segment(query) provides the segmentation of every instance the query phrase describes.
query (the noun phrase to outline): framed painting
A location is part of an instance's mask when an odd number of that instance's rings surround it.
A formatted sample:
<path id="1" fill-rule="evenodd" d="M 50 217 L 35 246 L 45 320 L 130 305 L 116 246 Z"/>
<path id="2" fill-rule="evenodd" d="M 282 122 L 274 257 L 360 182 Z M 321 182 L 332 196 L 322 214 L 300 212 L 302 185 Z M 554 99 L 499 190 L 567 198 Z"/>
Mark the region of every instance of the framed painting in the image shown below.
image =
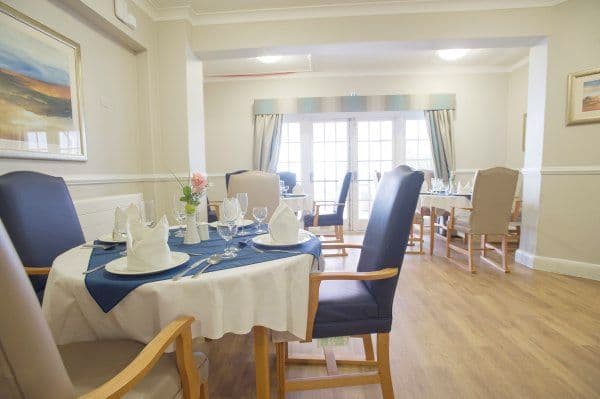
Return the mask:
<path id="1" fill-rule="evenodd" d="M 82 161 L 87 160 L 84 123 L 82 108 L 81 72 L 80 48 L 78 44 L 69 39 L 0 2 L 0 95 L 0 157 L 21 158 L 35 158 Z"/>
<path id="2" fill-rule="evenodd" d="M 600 69 L 596 69 L 570 74 L 568 78 L 568 96 L 567 125 L 587 123 L 600 122 Z"/>

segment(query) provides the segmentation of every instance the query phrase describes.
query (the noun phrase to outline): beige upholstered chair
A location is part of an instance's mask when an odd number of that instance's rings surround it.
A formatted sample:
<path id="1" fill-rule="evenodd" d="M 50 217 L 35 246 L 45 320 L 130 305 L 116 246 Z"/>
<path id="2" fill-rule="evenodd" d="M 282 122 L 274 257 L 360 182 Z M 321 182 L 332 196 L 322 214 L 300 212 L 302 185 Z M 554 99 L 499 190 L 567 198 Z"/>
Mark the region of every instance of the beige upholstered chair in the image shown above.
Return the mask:
<path id="1" fill-rule="evenodd" d="M 228 196 L 233 197 L 238 193 L 244 192 L 248 193 L 248 214 L 251 218 L 252 207 L 262 206 L 266 206 L 268 210 L 268 214 L 265 222 L 269 221 L 271 216 L 279 204 L 280 200 L 279 183 L 279 178 L 277 174 L 260 171 L 250 171 L 230 176 L 228 188 Z"/>
<path id="2" fill-rule="evenodd" d="M 133 341 L 115 340 L 76 343 L 57 347 L 54 341 L 30 282 L 2 223 L 0 221 L 0 399 L 70 399 L 78 397 L 90 399 L 111 398 L 207 398 L 208 359 L 201 353 L 191 353 L 191 317 L 180 317 L 168 325 L 146 346 Z M 162 354 L 168 345 L 174 342 L 176 346 L 175 354 Z"/>
<path id="3" fill-rule="evenodd" d="M 476 173 L 471 208 L 453 208 L 451 210 L 447 225 L 442 227 L 446 232 L 446 257 L 450 258 L 452 250 L 468 255 L 468 267 L 470 272 L 474 274 L 473 251 L 482 251 L 481 259 L 502 270 L 507 273 L 509 272 L 507 260 L 507 246 L 508 230 L 512 215 L 513 202 L 518 178 L 518 171 L 501 167 L 497 167 L 485 170 L 481 170 Z M 467 250 L 452 244 L 452 234 L 455 230 L 464 233 L 467 239 Z M 502 257 L 502 265 L 497 264 L 486 256 L 489 249 L 499 252 Z M 489 244 L 487 240 L 488 236 L 501 236 L 502 246 L 501 250 Z M 472 238 L 477 235 L 481 236 L 481 248 L 474 248 Z M 457 215 L 456 209 L 460 209 L 468 212 L 468 216 L 463 218 Z"/>

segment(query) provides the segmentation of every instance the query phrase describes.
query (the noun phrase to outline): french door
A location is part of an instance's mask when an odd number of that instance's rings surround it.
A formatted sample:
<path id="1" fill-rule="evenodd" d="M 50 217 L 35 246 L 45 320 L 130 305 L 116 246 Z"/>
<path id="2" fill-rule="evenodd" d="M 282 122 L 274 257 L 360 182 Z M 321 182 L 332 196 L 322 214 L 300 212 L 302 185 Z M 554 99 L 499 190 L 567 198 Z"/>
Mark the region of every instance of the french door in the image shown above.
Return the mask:
<path id="1" fill-rule="evenodd" d="M 305 191 L 316 201 L 337 202 L 344 176 L 349 171 L 353 171 L 353 178 L 344 215 L 346 229 L 362 230 L 366 227 L 371 211 L 372 204 L 377 188 L 377 173 L 384 173 L 400 163 L 413 163 L 411 156 L 430 156 L 430 152 L 413 155 L 413 143 L 408 140 L 413 140 L 415 135 L 406 129 L 423 129 L 423 112 L 397 112 L 393 113 L 322 114 L 306 116 L 287 116 L 284 123 L 278 170 L 292 170 L 296 172 Z M 323 214 L 333 211 L 333 207 L 320 207 Z M 419 166 L 426 161 L 419 159 Z M 428 143 L 418 145 L 428 147 Z"/>

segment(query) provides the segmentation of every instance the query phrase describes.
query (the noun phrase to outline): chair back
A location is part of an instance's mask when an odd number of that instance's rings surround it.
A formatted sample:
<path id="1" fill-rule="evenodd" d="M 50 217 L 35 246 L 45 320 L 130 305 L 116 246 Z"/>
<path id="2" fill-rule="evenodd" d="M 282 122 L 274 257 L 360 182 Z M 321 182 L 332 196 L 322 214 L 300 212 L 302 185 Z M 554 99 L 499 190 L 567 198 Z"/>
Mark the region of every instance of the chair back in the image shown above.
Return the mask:
<path id="1" fill-rule="evenodd" d="M 269 222 L 271 216 L 279 204 L 280 199 L 279 184 L 279 178 L 277 174 L 260 171 L 251 171 L 231 176 L 228 191 L 228 197 L 235 197 L 237 193 L 246 192 L 248 195 L 248 210 L 247 217 L 251 217 L 253 207 L 262 206 L 266 206 L 268 210 L 266 222 Z"/>
<path id="2" fill-rule="evenodd" d="M 279 179 L 283 181 L 285 185 L 289 187 L 289 192 L 291 192 L 296 185 L 297 180 L 296 175 L 295 173 L 291 172 L 279 172 L 278 175 L 279 175 Z"/>
<path id="3" fill-rule="evenodd" d="M 475 180 L 471 202 L 473 209 L 470 213 L 470 232 L 473 234 L 493 234 L 503 235 L 508 233 L 508 227 L 512 214 L 512 208 L 519 171 L 501 167 L 495 167 L 484 170 L 478 170 L 475 176 Z"/>
<path id="4" fill-rule="evenodd" d="M 337 219 L 339 220 L 339 224 L 343 224 L 343 215 L 347 199 L 351 181 L 352 177 L 352 172 L 347 172 L 344 178 L 340 192 L 338 200 L 338 204 L 343 204 L 338 206 L 336 210 Z"/>
<path id="5" fill-rule="evenodd" d="M 374 271 L 389 267 L 401 268 L 414 215 L 423 179 L 423 172 L 414 170 L 407 166 L 403 165 L 397 167 L 383 175 L 374 200 L 371 215 L 366 230 L 357 269 L 360 272 Z M 365 283 L 378 303 L 379 317 L 386 318 L 392 318 L 392 305 L 398 276 L 394 278 L 378 281 L 366 281 Z"/>
<path id="6" fill-rule="evenodd" d="M 57 399 L 70 399 L 75 397 L 74 391 L 59 353 L 36 297 L 19 258 L 3 224 L 0 221 L 0 398 L 43 399 L 51 397 Z"/>
<path id="7" fill-rule="evenodd" d="M 34 267 L 49 267 L 58 255 L 85 242 L 83 232 L 73 202 L 63 178 L 27 171 L 17 171 L 0 176 L 0 218 L 4 224 L 24 265 Z M 44 290 L 46 277 L 36 276 L 31 279 L 36 291 Z"/>
<path id="8" fill-rule="evenodd" d="M 228 189 L 231 176 L 243 173 L 248 172 L 248 170 L 237 170 L 239 171 L 229 172 L 231 173 L 226 173 L 225 176 L 226 189 Z"/>

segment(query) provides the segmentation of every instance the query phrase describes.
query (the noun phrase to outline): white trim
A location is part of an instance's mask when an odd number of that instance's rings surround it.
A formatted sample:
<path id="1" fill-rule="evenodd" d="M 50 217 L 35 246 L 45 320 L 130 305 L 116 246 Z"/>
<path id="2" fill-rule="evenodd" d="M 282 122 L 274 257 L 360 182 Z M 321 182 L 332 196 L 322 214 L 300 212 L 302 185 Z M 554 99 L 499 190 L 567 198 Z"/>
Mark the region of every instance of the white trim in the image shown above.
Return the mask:
<path id="1" fill-rule="evenodd" d="M 359 16 L 377 15 L 452 12 L 529 8 L 538 7 L 550 7 L 562 3 L 567 0 L 491 0 L 487 1 L 475 0 L 455 0 L 451 1 L 439 0 L 423 0 L 417 1 L 393 0 L 374 2 L 365 2 L 349 4 L 332 4 L 278 8 L 209 12 L 196 12 L 190 2 L 182 6 L 164 7 L 159 7 L 151 0 L 133 0 L 142 10 L 153 9 L 148 15 L 152 18 L 159 21 L 172 20 L 187 20 L 193 25 L 209 25 L 239 23 L 272 21 Z"/>
<path id="2" fill-rule="evenodd" d="M 103 184 L 143 183 L 152 182 L 162 182 L 175 181 L 175 177 L 169 173 L 162 174 L 103 174 L 81 175 L 70 175 L 62 176 L 68 186 L 90 185 Z M 185 172 L 180 172 L 175 175 L 180 178 L 187 178 L 188 174 Z M 206 174 L 207 177 L 214 177 L 223 176 L 223 174 Z"/>
<path id="3" fill-rule="evenodd" d="M 453 171 L 455 172 L 453 173 L 458 174 L 474 174 L 476 173 L 478 169 L 457 169 Z"/>
<path id="4" fill-rule="evenodd" d="M 527 55 L 527 56 L 513 64 L 513 65 L 507 68 L 508 70 L 508 72 L 513 72 L 521 67 L 529 64 L 529 55 Z"/>
<path id="5" fill-rule="evenodd" d="M 556 175 L 600 175 L 600 165 L 590 165 L 588 166 L 552 166 L 544 167 L 541 169 L 525 168 L 521 169 L 521 173 L 526 174 Z"/>
<path id="6" fill-rule="evenodd" d="M 378 71 L 368 70 L 370 71 L 318 71 L 294 72 L 287 74 L 277 74 L 258 76 L 249 75 L 229 77 L 207 76 L 204 79 L 204 83 L 213 83 L 237 81 L 241 80 L 245 81 L 264 80 L 277 79 L 275 80 L 306 78 L 333 78 L 356 77 L 367 77 L 380 76 L 385 77 L 411 75 L 440 75 L 483 74 L 498 74 L 511 72 L 512 67 L 474 67 L 466 67 L 456 68 L 452 70 L 444 70 L 444 68 L 435 68 L 427 70 L 405 69 L 400 70 Z"/>
<path id="7" fill-rule="evenodd" d="M 518 249 L 515 255 L 515 261 L 533 269 L 560 274 L 596 280 L 600 281 L 600 264 L 589 263 L 565 259 L 539 256 Z"/>

